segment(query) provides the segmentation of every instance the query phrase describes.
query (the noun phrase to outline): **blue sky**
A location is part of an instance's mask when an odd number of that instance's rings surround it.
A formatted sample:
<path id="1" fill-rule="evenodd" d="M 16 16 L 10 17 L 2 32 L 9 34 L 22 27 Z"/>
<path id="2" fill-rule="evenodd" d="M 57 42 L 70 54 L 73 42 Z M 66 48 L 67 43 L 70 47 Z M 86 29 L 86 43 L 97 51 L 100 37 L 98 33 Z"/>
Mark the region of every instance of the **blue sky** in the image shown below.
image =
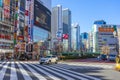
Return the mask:
<path id="1" fill-rule="evenodd" d="M 101 20 L 101 19 L 106 21 L 108 25 L 109 24 L 113 24 L 120 25 L 120 0 L 52 0 L 52 7 L 53 7 L 59 4 L 62 5 L 63 8 L 69 8 L 71 10 L 72 14 L 72 23 L 77 23 L 75 22 L 79 23 L 79 24 L 81 28 L 81 32 L 89 32 L 91 29 L 94 21 L 97 20 Z"/>

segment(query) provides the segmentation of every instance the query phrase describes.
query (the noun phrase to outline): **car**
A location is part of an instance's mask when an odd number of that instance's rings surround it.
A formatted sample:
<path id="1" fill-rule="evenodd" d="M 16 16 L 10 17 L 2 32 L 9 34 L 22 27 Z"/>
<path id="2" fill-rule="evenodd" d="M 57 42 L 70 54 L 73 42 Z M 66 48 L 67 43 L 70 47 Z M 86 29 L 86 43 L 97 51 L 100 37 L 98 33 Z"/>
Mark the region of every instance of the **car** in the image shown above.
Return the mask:
<path id="1" fill-rule="evenodd" d="M 45 63 L 46 64 L 54 63 L 57 64 L 58 62 L 58 57 L 53 55 L 51 55 L 44 57 L 40 58 L 39 63 L 41 64 Z"/>
<path id="2" fill-rule="evenodd" d="M 98 56 L 98 59 L 101 60 L 107 60 L 107 55 L 105 54 L 100 54 L 102 55 Z"/>
<path id="3" fill-rule="evenodd" d="M 118 55 L 114 54 L 109 54 L 108 59 L 110 61 L 115 61 L 116 60 L 116 56 Z"/>

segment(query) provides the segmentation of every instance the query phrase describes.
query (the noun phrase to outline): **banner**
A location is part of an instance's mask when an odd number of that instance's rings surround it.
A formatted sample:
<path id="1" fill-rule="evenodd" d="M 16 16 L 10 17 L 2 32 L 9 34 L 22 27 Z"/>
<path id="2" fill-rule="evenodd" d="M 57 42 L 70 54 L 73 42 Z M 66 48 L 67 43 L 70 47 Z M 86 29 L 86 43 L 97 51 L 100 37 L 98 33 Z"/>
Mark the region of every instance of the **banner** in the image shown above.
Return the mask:
<path id="1" fill-rule="evenodd" d="M 10 0 L 4 0 L 4 17 L 6 18 L 10 18 Z"/>
<path id="2" fill-rule="evenodd" d="M 4 6 L 3 5 L 3 0 L 0 0 L 0 7 Z"/>

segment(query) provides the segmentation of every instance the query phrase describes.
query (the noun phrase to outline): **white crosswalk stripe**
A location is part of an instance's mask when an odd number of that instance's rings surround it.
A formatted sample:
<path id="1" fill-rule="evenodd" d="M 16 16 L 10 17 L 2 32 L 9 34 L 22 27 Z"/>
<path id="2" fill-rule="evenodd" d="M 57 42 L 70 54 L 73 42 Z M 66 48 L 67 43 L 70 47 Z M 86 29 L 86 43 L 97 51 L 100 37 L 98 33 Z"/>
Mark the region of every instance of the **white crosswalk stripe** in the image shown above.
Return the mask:
<path id="1" fill-rule="evenodd" d="M 68 65 L 61 64 L 45 65 L 39 65 L 38 62 L 27 62 L 18 61 L 14 62 L 1 62 L 0 67 L 1 67 L 0 74 L 0 80 L 5 80 L 4 77 L 10 73 L 10 79 L 7 80 L 35 80 L 33 79 L 34 77 L 38 80 L 101 80 L 101 79 L 90 76 L 80 73 L 64 68 L 64 67 L 68 67 Z M 23 77 L 20 79 L 18 76 L 17 70 L 19 70 L 19 75 L 20 73 Z M 6 73 L 6 72 L 9 67 L 10 71 Z M 16 64 L 19 67 L 17 68 L 16 69 Z M 9 65 L 10 63 L 11 65 L 11 66 Z"/>
<path id="2" fill-rule="evenodd" d="M 39 65 L 38 66 L 40 67 L 53 73 L 63 77 L 68 80 L 76 80 L 70 77 L 57 72 L 52 70 Z"/>
<path id="3" fill-rule="evenodd" d="M 5 63 L 7 63 L 5 61 L 3 62 L 1 62 L 0 66 L 1 66 Z"/>
<path id="4" fill-rule="evenodd" d="M 17 80 L 17 76 L 15 66 L 14 62 L 11 62 L 11 72 L 10 79 L 13 80 Z"/>
<path id="5" fill-rule="evenodd" d="M 0 72 L 0 79 L 3 80 L 4 76 L 5 75 L 7 75 L 5 73 L 7 69 L 8 65 L 10 62 L 7 62 L 3 67 L 1 71 Z"/>
<path id="6" fill-rule="evenodd" d="M 71 76 L 75 77 L 82 80 L 88 80 L 88 79 L 75 75 L 67 72 L 61 71 L 64 69 L 60 70 L 59 69 L 61 68 L 57 69 L 55 67 L 51 67 L 45 66 L 51 69 L 55 70 L 68 75 Z"/>
<path id="7" fill-rule="evenodd" d="M 47 79 L 43 77 L 43 76 L 38 73 L 33 69 L 27 65 L 22 62 L 21 63 L 25 66 L 32 72 L 33 72 L 34 75 L 37 76 L 38 79 L 41 80 L 47 80 Z"/>
<path id="8" fill-rule="evenodd" d="M 86 75 L 76 72 L 68 70 L 64 68 L 59 66 L 60 67 L 55 67 L 54 65 L 54 68 L 59 69 L 66 71 L 70 72 L 68 73 L 73 73 L 78 75 L 81 76 L 87 77 L 92 79 L 95 80 L 102 80 L 100 79 Z"/>
<path id="9" fill-rule="evenodd" d="M 22 73 L 25 80 L 32 80 L 31 77 L 29 77 L 28 73 L 26 71 L 22 66 L 23 65 L 21 65 L 17 62 L 16 62 L 20 69 L 20 70 Z"/>
<path id="10" fill-rule="evenodd" d="M 49 73 L 39 68 L 34 65 L 31 65 L 30 63 L 30 65 L 38 70 L 43 73 L 47 75 L 53 79 L 56 80 L 62 80 Z"/>

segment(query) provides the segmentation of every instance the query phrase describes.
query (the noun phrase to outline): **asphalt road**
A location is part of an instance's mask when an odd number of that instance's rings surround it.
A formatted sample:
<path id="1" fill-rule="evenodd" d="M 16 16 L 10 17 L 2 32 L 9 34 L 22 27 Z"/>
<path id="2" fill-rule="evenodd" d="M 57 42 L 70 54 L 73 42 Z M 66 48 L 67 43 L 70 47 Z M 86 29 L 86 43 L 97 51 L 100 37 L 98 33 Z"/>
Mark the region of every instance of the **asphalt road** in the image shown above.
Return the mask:
<path id="1" fill-rule="evenodd" d="M 84 62 L 70 62 L 62 61 L 57 64 L 44 65 L 40 65 L 38 61 L 15 61 L 17 62 L 11 61 L 13 62 L 9 61 L 8 62 L 4 61 L 5 62 L 0 62 L 0 80 L 120 80 L 120 72 L 114 70 L 115 63 L 104 63 Z"/>
<path id="2" fill-rule="evenodd" d="M 94 62 L 96 63 L 92 62 L 64 62 L 61 64 L 65 63 L 63 64 L 68 64 L 70 66 L 74 66 L 70 68 L 69 69 L 73 71 L 74 71 L 87 75 L 91 76 L 96 77 L 102 80 L 120 80 L 120 72 L 115 70 L 114 67 L 115 67 L 115 63 L 103 63 L 105 62 L 101 63 L 97 62 L 99 63 Z"/>

